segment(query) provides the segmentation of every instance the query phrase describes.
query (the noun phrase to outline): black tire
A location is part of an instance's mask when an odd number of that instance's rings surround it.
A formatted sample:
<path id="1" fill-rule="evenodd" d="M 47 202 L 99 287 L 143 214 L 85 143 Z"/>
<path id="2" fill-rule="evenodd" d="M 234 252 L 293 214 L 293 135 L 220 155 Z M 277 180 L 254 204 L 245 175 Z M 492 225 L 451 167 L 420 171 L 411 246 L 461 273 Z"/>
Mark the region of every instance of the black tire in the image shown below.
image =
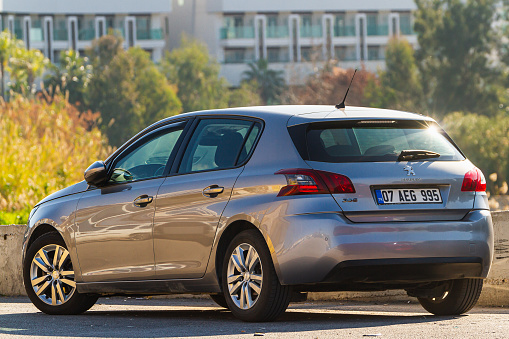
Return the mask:
<path id="1" fill-rule="evenodd" d="M 219 306 L 224 308 L 228 308 L 228 306 L 225 298 L 223 294 L 211 294 L 210 296 L 213 301 Z"/>
<path id="2" fill-rule="evenodd" d="M 254 322 L 271 321 L 284 313 L 289 304 L 291 298 L 292 290 L 290 286 L 284 286 L 280 284 L 267 246 L 264 239 L 258 231 L 254 230 L 247 230 L 238 234 L 231 242 L 227 249 L 222 268 L 222 287 L 225 299 L 229 308 L 234 316 L 244 321 Z M 241 245 L 243 246 L 247 245 L 252 246 L 258 254 L 260 266 L 255 266 L 262 271 L 261 278 L 260 292 L 256 294 L 256 299 L 250 308 L 244 309 L 237 305 L 234 297 L 230 295 L 227 279 L 228 275 L 228 267 L 229 261 L 235 249 Z M 251 277 L 258 273 L 248 270 Z M 242 283 L 246 281 L 245 275 L 243 279 L 238 281 Z M 249 277 L 247 281 L 251 281 Z"/>
<path id="3" fill-rule="evenodd" d="M 483 284 L 483 279 L 459 279 L 450 281 L 450 287 L 446 293 L 444 293 L 445 296 L 441 298 L 417 298 L 424 309 L 433 314 L 442 316 L 447 315 L 459 315 L 467 312 L 474 307 L 478 300 L 482 290 Z"/>
<path id="4" fill-rule="evenodd" d="M 51 272 L 74 272 L 70 256 L 63 256 L 67 248 L 63 240 L 58 233 L 46 233 L 35 240 L 28 249 L 23 264 L 23 279 L 26 291 L 28 296 L 34 305 L 41 311 L 47 314 L 56 315 L 67 315 L 83 313 L 92 307 L 98 299 L 98 295 L 80 294 L 74 286 L 74 290 L 71 284 L 74 284 L 74 274 L 64 276 L 59 274 L 57 278 L 52 278 L 51 274 L 44 271 L 42 269 L 32 265 L 34 259 L 36 255 L 42 258 L 38 252 L 42 249 L 55 247 L 54 252 L 48 251 L 45 259 L 50 259 L 50 266 L 39 260 L 40 263 L 47 267 L 57 267 L 54 269 L 47 269 Z M 32 275 L 40 276 L 39 279 L 43 279 L 38 286 L 32 286 Z M 59 258 L 65 257 L 61 266 L 58 259 L 56 266 L 52 263 L 55 255 Z M 52 296 L 53 290 L 56 297 L 54 298 L 56 305 L 51 304 L 53 299 Z M 39 297 L 36 293 L 36 288 L 42 290 Z M 61 291 L 64 300 L 57 292 Z M 48 285 L 44 287 L 47 281 Z M 67 283 L 63 283 L 64 279 Z"/>

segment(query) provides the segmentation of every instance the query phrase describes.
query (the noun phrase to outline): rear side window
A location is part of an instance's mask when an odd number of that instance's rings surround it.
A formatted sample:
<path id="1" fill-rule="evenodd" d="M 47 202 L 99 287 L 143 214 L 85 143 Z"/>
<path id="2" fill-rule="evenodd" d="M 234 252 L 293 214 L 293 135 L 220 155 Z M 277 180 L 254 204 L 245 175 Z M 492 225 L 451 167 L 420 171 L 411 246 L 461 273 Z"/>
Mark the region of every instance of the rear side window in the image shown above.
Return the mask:
<path id="1" fill-rule="evenodd" d="M 247 158 L 253 147 L 260 129 L 259 124 L 252 121 L 231 119 L 204 119 L 199 122 L 187 147 L 177 173 L 186 173 L 210 170 L 230 168 L 234 167 L 240 164 Z"/>
<path id="2" fill-rule="evenodd" d="M 349 122 L 334 122 L 310 124 L 305 131 L 306 149 L 304 153 L 308 160 L 314 161 L 338 163 L 343 162 L 351 162 L 396 161 L 403 150 L 422 150 L 439 153 L 439 157 L 411 161 L 455 161 L 464 160 L 464 157 L 446 134 L 437 124 L 424 121 L 390 121 L 386 122 L 366 121 L 351 121 Z M 291 133 L 293 139 L 297 138 L 297 133 Z"/>

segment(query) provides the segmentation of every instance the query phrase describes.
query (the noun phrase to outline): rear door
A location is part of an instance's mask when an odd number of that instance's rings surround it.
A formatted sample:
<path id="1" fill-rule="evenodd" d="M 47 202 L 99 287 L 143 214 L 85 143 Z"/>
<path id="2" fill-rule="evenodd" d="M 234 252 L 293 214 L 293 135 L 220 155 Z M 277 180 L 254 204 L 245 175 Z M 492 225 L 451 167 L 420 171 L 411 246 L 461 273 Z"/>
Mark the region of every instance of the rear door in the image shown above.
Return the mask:
<path id="1" fill-rule="evenodd" d="M 232 189 L 248 158 L 261 127 L 260 123 L 250 120 L 230 118 L 204 118 L 198 120 L 193 133 L 186 147 L 181 151 L 180 162 L 175 164 L 173 172 L 163 183 L 157 196 L 154 224 L 154 247 L 157 277 L 161 279 L 199 278 L 205 273 L 217 227 L 224 209 L 230 198 Z"/>
<path id="2" fill-rule="evenodd" d="M 307 161 L 312 168 L 341 174 L 350 178 L 355 188 L 355 193 L 333 195 L 347 217 L 353 221 L 363 222 L 445 220 L 461 220 L 473 206 L 475 192 L 462 192 L 461 188 L 465 174 L 474 167 L 461 153 L 444 132 L 434 122 L 407 120 L 358 120 L 341 122 L 323 122 L 311 124 L 303 131 L 306 135 Z M 439 153 L 431 157 L 420 160 L 418 156 L 408 159 L 398 158 L 403 150 L 423 150 Z"/>

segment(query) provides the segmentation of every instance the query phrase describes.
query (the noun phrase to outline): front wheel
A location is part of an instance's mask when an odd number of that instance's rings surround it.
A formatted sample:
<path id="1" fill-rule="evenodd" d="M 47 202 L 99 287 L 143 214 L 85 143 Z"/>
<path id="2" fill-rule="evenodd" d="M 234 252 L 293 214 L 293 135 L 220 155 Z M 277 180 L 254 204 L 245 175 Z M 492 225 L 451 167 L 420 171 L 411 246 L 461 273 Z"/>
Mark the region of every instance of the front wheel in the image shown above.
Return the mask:
<path id="1" fill-rule="evenodd" d="M 68 250 L 62 238 L 56 233 L 49 233 L 43 235 L 35 240 L 33 244 L 29 247 L 24 261 L 23 274 L 25 289 L 29 297 L 35 306 L 44 313 L 55 315 L 64 314 L 79 314 L 84 312 L 93 306 L 98 298 L 98 296 L 79 293 L 76 289 L 76 284 L 74 278 L 74 270 Z"/>
<path id="2" fill-rule="evenodd" d="M 449 282 L 449 287 L 446 292 L 444 292 L 442 296 L 435 298 L 418 298 L 421 305 L 429 312 L 436 315 L 457 315 L 465 313 L 474 307 L 478 300 L 482 290 L 483 283 L 483 279 L 458 279 Z"/>
<path id="3" fill-rule="evenodd" d="M 284 312 L 288 306 L 291 296 L 291 287 L 280 285 L 273 265 L 270 254 L 264 239 L 257 230 L 247 230 L 238 234 L 231 242 L 226 252 L 223 265 L 222 276 L 222 287 L 228 307 L 236 318 L 246 321 L 269 321 L 273 320 Z"/>

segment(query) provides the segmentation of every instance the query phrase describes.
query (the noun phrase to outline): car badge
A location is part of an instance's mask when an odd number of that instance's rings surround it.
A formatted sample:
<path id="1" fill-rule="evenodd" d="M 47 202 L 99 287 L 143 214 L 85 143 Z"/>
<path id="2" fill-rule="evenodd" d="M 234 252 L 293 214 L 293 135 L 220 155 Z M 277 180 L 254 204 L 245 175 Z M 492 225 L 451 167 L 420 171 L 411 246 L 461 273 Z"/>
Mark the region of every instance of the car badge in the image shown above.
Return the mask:
<path id="1" fill-rule="evenodd" d="M 415 176 L 415 173 L 412 167 L 413 166 L 408 166 L 408 165 L 404 167 L 403 170 L 406 171 L 407 171 L 407 176 Z"/>

